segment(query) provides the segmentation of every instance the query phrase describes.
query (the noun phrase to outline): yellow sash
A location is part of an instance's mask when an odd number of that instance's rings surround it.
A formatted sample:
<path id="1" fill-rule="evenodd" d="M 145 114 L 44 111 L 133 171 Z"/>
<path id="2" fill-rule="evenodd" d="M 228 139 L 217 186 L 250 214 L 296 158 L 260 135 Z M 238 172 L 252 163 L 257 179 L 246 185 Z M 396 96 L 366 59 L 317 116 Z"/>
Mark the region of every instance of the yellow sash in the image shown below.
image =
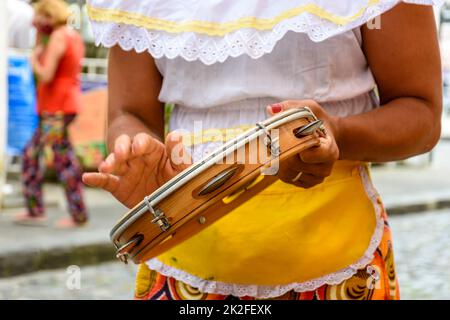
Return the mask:
<path id="1" fill-rule="evenodd" d="M 236 284 L 277 285 L 306 281 L 334 273 L 358 261 L 365 253 L 368 248 L 376 226 L 376 217 L 374 204 L 367 194 L 360 170 L 367 170 L 367 166 L 358 162 L 340 161 L 334 167 L 332 175 L 321 184 L 310 189 L 303 189 L 278 181 L 264 191 L 198 234 L 158 257 L 160 261 L 169 266 L 186 272 L 202 279 Z"/>

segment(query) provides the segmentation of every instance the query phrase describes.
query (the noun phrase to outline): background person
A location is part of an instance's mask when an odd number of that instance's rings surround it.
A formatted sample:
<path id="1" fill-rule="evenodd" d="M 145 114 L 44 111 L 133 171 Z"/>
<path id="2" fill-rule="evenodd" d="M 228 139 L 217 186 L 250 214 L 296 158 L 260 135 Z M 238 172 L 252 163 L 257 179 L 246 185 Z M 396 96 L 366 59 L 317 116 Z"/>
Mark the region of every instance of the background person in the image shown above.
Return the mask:
<path id="1" fill-rule="evenodd" d="M 50 145 L 53 151 L 54 159 L 54 167 L 61 182 L 64 186 L 71 218 L 65 218 L 58 221 L 56 226 L 64 228 L 78 226 L 87 222 L 87 214 L 82 195 L 81 169 L 73 148 L 69 140 L 67 128 L 77 114 L 80 104 L 81 93 L 79 75 L 81 68 L 81 62 L 84 55 L 84 44 L 79 34 L 67 26 L 67 22 L 70 15 L 69 9 L 63 0 L 40 0 L 35 5 L 35 15 L 33 23 L 37 31 L 37 43 L 31 58 L 32 66 L 37 78 L 37 103 L 40 122 L 35 134 L 25 148 L 23 155 L 23 168 L 22 175 L 27 208 L 27 212 L 18 215 L 14 221 L 21 223 L 40 222 L 45 220 L 42 192 L 44 173 L 39 164 L 44 145 Z"/>

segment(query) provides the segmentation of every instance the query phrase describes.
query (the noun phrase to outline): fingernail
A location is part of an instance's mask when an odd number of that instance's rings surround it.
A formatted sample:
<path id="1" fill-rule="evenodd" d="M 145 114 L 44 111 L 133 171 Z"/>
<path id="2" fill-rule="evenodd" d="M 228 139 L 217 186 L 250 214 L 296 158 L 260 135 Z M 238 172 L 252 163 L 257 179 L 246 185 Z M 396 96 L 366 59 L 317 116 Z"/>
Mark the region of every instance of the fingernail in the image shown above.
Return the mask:
<path id="1" fill-rule="evenodd" d="M 136 142 L 132 144 L 132 153 L 136 153 L 138 151 L 136 150 L 141 150 L 142 146 L 141 148 L 141 142 L 139 141 L 134 141 Z"/>
<path id="2" fill-rule="evenodd" d="M 274 104 L 270 106 L 273 113 L 279 113 L 282 109 L 282 105 L 278 103 L 276 104 Z"/>

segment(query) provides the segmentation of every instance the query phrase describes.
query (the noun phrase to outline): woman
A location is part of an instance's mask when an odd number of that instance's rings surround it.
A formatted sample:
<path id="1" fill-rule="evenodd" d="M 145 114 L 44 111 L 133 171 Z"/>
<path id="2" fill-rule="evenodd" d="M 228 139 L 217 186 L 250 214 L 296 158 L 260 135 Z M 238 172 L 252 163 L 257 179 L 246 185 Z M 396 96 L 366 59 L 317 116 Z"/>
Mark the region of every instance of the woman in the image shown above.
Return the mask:
<path id="1" fill-rule="evenodd" d="M 287 299 L 399 299 L 399 291 L 395 271 L 391 236 L 386 214 L 379 196 L 372 186 L 366 162 L 381 162 L 399 160 L 431 150 L 440 137 L 441 93 L 441 67 L 433 9 L 425 4 L 431 1 L 314 1 L 283 1 L 271 2 L 213 1 L 208 4 L 185 1 L 110 1 L 91 0 L 89 10 L 98 43 L 111 47 L 109 59 L 109 118 L 108 143 L 111 153 L 99 168 L 99 173 L 84 174 L 84 183 L 110 191 L 120 202 L 131 208 L 159 186 L 189 165 L 189 161 L 181 164 L 175 163 L 170 156 L 176 145 L 182 141 L 195 161 L 221 143 L 208 138 L 210 130 L 249 127 L 269 116 L 293 107 L 308 106 L 325 124 L 328 134 L 317 148 L 309 149 L 280 164 L 279 181 L 206 229 L 167 252 L 141 265 L 137 276 L 136 299 L 247 299 L 264 298 Z M 163 102 L 176 104 L 169 122 L 171 133 L 164 141 Z M 189 130 L 191 136 L 178 134 L 177 129 Z M 370 20 L 381 14 L 381 19 Z"/>
<path id="2" fill-rule="evenodd" d="M 43 149 L 46 145 L 51 146 L 54 158 L 54 167 L 64 187 L 71 217 L 60 219 L 55 226 L 62 228 L 69 228 L 83 225 L 87 220 L 86 209 L 82 195 L 81 169 L 72 146 L 69 140 L 67 128 L 76 116 L 80 105 L 81 90 L 78 77 L 81 69 L 81 61 L 84 55 L 84 44 L 78 33 L 67 26 L 67 22 L 70 15 L 67 5 L 61 0 L 41 0 L 35 4 L 35 15 L 33 23 L 37 31 L 37 43 L 31 58 L 32 67 L 37 78 L 37 103 L 39 118 L 39 125 L 31 140 L 25 148 L 23 156 L 23 168 L 22 173 L 27 212 L 17 216 L 15 221 L 19 223 L 40 223 L 46 219 L 44 209 L 42 195 L 43 171 L 38 163 Z"/>

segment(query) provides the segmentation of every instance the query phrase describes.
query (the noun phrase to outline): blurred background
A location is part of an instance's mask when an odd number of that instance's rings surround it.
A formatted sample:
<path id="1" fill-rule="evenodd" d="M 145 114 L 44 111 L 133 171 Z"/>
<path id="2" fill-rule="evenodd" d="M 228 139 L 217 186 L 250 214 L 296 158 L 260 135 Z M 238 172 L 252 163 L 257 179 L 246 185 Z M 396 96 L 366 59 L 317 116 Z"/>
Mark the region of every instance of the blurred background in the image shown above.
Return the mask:
<path id="1" fill-rule="evenodd" d="M 52 222 L 68 214 L 63 188 L 58 184 L 52 162 L 53 157 L 51 148 L 45 148 L 41 166 L 45 169 L 44 203 L 49 220 L 41 225 L 26 226 L 14 224 L 12 220 L 16 213 L 24 210 L 25 206 L 22 194 L 21 176 L 22 154 L 25 144 L 30 140 L 38 123 L 36 111 L 36 85 L 30 62 L 31 50 L 35 42 L 36 35 L 31 23 L 33 12 L 27 0 L 0 0 L 0 20 L 3 26 L 0 30 L 0 299 L 132 299 L 136 266 L 117 263 L 108 235 L 114 224 L 127 210 L 109 195 L 99 190 L 84 188 L 84 195 L 90 217 L 89 223 L 81 227 L 65 230 L 52 227 Z M 442 137 L 437 147 L 430 153 L 403 161 L 385 164 L 373 164 L 373 179 L 385 203 L 393 230 L 397 269 L 402 299 L 450 299 L 450 1 L 436 9 L 436 23 L 439 29 L 443 65 L 444 89 L 444 110 L 442 118 Z M 68 0 L 72 13 L 68 24 L 81 34 L 86 47 L 81 76 L 82 96 L 80 112 L 69 128 L 70 137 L 79 161 L 85 171 L 94 170 L 107 153 L 104 145 L 107 106 L 106 49 L 95 47 L 89 25 L 84 0 Z M 8 21 L 6 29 L 4 21 Z"/>

